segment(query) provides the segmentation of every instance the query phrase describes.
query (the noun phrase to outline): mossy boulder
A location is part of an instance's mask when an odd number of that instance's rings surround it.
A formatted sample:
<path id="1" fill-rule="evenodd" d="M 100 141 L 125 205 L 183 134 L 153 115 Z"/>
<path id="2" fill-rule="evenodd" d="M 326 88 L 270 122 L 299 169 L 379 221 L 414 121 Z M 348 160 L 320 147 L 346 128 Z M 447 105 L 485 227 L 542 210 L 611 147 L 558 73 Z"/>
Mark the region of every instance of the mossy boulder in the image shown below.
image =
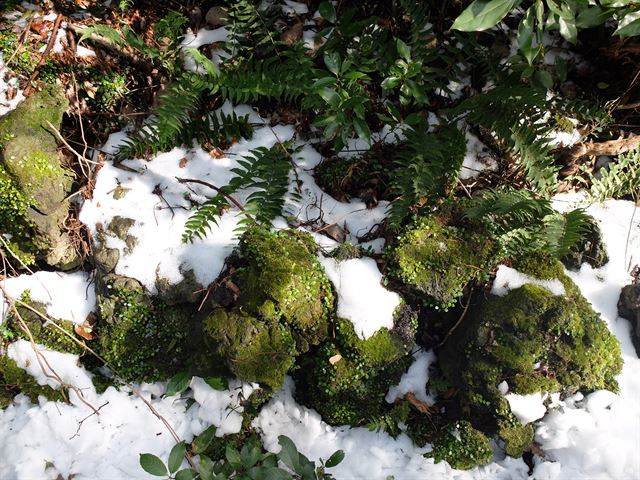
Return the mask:
<path id="1" fill-rule="evenodd" d="M 72 182 L 72 175 L 61 167 L 57 152 L 57 144 L 49 123 L 59 130 L 68 103 L 61 89 L 55 86 L 50 86 L 31 95 L 14 110 L 0 119 L 0 228 L 14 237 L 14 243 L 21 257 L 31 262 L 36 257 L 42 258 L 51 265 L 64 269 L 72 268 L 77 265 L 78 259 L 69 236 L 63 231 L 63 223 L 69 209 L 69 203 L 66 198 Z"/>
<path id="2" fill-rule="evenodd" d="M 509 407 L 497 386 L 506 380 L 511 392 L 522 395 L 542 391 L 569 394 L 580 390 L 591 391 L 599 389 L 617 390 L 616 375 L 621 372 L 622 361 L 618 342 L 572 281 L 565 275 L 560 262 L 537 255 L 534 259 L 522 260 L 515 266 L 519 271 L 544 279 L 558 278 L 564 286 L 565 295 L 555 295 L 545 288 L 534 284 L 526 284 L 502 296 L 478 295 L 473 301 L 470 315 L 460 327 L 456 329 L 438 355 L 440 366 L 450 384 L 459 388 L 463 403 L 467 404 L 475 421 L 486 424 L 493 434 L 498 428 L 498 423 L 510 417 Z M 520 450 L 511 432 L 503 434 L 513 451 Z M 520 438 L 523 432 L 516 432 Z"/>
<path id="3" fill-rule="evenodd" d="M 599 268 L 606 264 L 609 260 L 602 232 L 596 220 L 592 217 L 588 216 L 588 220 L 584 231 L 580 240 L 570 248 L 570 252 L 561 259 L 562 263 L 568 268 L 574 270 L 578 270 L 583 263 L 588 263 L 594 268 Z"/>
<path id="4" fill-rule="evenodd" d="M 106 362 L 126 381 L 151 381 L 167 379 L 180 370 L 190 368 L 191 362 L 197 352 L 189 348 L 192 333 L 194 313 L 190 306 L 180 305 L 170 306 L 148 294 L 136 280 L 114 275 L 109 275 L 102 280 L 102 290 L 98 297 L 98 306 L 97 349 Z"/>
<path id="5" fill-rule="evenodd" d="M 390 262 L 387 274 L 391 279 L 398 281 L 407 292 L 408 296 L 437 309 L 448 310 L 462 294 L 465 286 L 487 270 L 495 252 L 495 246 L 486 233 L 476 228 L 463 229 L 449 224 L 451 219 L 448 212 L 442 215 L 433 215 L 419 218 L 401 234 L 388 252 Z"/>
<path id="6" fill-rule="evenodd" d="M 32 402 L 37 402 L 40 395 L 52 401 L 61 401 L 65 398 L 62 391 L 54 389 L 46 385 L 39 385 L 35 379 L 24 370 L 20 368 L 14 360 L 6 356 L 0 356 L 0 410 L 7 407 L 12 401 L 16 394 L 22 393 L 28 397 Z"/>
<path id="7" fill-rule="evenodd" d="M 216 303 L 214 311 L 203 322 L 205 333 L 210 342 L 217 345 L 215 352 L 224 357 L 231 371 L 243 380 L 257 382 L 271 389 L 277 389 L 283 385 L 286 372 L 294 365 L 295 357 L 325 339 L 328 334 L 329 322 L 333 314 L 334 299 L 328 279 L 316 256 L 317 245 L 309 234 L 295 230 L 272 232 L 262 228 L 251 228 L 242 235 L 238 247 L 229 261 L 230 270 L 220 283 L 221 287 L 214 292 Z"/>
<path id="8" fill-rule="evenodd" d="M 336 425 L 364 425 L 384 414 L 390 407 L 384 400 L 389 387 L 398 383 L 402 375 L 411 363 L 410 346 L 392 331 L 383 328 L 364 341 L 357 336 L 350 321 L 339 319 L 336 324 L 334 339 L 323 343 L 320 347 L 301 358 L 300 367 L 294 374 L 297 386 L 296 395 L 302 403 L 317 410 L 325 422 Z"/>
<path id="9" fill-rule="evenodd" d="M 433 440 L 433 450 L 424 456 L 430 458 L 434 458 L 435 462 L 446 461 L 455 469 L 464 470 L 472 468 L 478 465 L 489 463 L 492 459 L 493 455 L 489 440 L 486 435 L 472 426 L 470 422 L 463 420 L 450 424 L 447 428 L 443 428 Z"/>

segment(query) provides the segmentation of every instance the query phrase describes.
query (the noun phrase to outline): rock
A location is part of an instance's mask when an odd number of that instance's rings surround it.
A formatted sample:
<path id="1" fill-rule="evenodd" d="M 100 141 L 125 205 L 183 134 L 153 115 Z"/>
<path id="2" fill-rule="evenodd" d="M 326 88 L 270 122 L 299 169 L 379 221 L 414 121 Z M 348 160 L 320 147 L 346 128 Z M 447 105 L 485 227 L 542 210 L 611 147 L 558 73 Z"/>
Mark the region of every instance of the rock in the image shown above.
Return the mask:
<path id="1" fill-rule="evenodd" d="M 124 250 L 125 254 L 129 253 L 134 249 L 138 242 L 138 238 L 128 233 L 131 227 L 135 224 L 135 220 L 126 217 L 114 216 L 107 227 L 107 231 L 111 233 L 121 240 L 125 241 L 126 247 Z"/>
<path id="2" fill-rule="evenodd" d="M 1 167 L 0 172 L 0 221 L 3 231 L 11 234 L 16 245 L 25 245 L 24 253 L 44 259 L 48 264 L 61 269 L 73 268 L 79 264 L 79 258 L 68 235 L 64 230 L 63 223 L 68 213 L 70 203 L 66 199 L 73 180 L 72 174 L 61 167 L 57 152 L 57 144 L 48 124 L 60 129 L 62 117 L 68 106 L 68 102 L 62 91 L 56 86 L 49 86 L 28 98 L 15 109 L 0 120 Z"/>
<path id="3" fill-rule="evenodd" d="M 207 24 L 213 27 L 219 27 L 227 25 L 227 16 L 226 9 L 219 6 L 215 6 L 210 8 L 207 12 L 205 19 Z"/>
<path id="4" fill-rule="evenodd" d="M 640 283 L 633 283 L 622 288 L 620 296 L 617 304 L 619 316 L 630 321 L 632 326 L 631 333 L 631 338 L 637 354 L 640 358 Z"/>
<path id="5" fill-rule="evenodd" d="M 157 276 L 155 284 L 159 297 L 169 305 L 174 305 L 180 303 L 194 303 L 198 301 L 199 295 L 202 291 L 203 287 L 196 279 L 194 272 L 190 269 L 185 271 L 181 266 L 180 271 L 184 278 L 176 284 L 171 284 L 168 279 Z"/>
<path id="6" fill-rule="evenodd" d="M 289 46 L 295 45 L 302 37 L 303 31 L 303 27 L 304 27 L 303 23 L 296 23 L 288 29 L 281 34 L 280 39 L 282 42 Z"/>
<path id="7" fill-rule="evenodd" d="M 599 268 L 606 264 L 609 260 L 601 230 L 597 222 L 593 217 L 589 217 L 588 225 L 581 241 L 574 245 L 569 254 L 561 259 L 562 263 L 569 269 L 575 270 L 579 269 L 582 263 L 588 263 L 594 268 Z"/>

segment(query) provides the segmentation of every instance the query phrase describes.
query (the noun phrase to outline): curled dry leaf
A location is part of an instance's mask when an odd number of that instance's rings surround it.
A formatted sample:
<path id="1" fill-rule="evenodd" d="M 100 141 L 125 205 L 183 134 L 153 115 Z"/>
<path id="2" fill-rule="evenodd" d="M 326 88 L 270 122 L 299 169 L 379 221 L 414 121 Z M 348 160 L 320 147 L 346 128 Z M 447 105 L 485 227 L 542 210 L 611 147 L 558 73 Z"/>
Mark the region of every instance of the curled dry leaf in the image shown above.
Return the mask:
<path id="1" fill-rule="evenodd" d="M 218 147 L 214 147 L 209 153 L 210 156 L 215 159 L 219 159 L 224 157 L 224 151 Z"/>
<path id="2" fill-rule="evenodd" d="M 419 412 L 426 415 L 431 415 L 431 411 L 429 406 L 427 403 L 416 398 L 415 394 L 413 392 L 409 392 L 405 395 L 405 399 Z"/>
<path id="3" fill-rule="evenodd" d="M 180 159 L 179 164 L 179 168 L 185 168 L 188 162 L 188 161 L 186 157 L 184 157 Z"/>
<path id="4" fill-rule="evenodd" d="M 97 336 L 95 333 L 94 328 L 97 320 L 95 314 L 90 313 L 82 324 L 76 324 L 74 327 L 75 333 L 86 340 L 93 340 L 97 338 Z"/>

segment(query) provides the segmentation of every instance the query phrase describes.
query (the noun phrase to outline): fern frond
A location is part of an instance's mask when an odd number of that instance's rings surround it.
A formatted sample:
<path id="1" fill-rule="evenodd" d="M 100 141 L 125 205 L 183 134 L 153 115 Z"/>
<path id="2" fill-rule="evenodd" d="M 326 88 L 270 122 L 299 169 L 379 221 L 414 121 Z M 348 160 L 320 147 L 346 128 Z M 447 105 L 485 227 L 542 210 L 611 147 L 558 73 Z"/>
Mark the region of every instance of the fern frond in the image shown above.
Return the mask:
<path id="1" fill-rule="evenodd" d="M 197 238 L 203 238 L 212 225 L 217 225 L 219 216 L 229 204 L 228 198 L 239 190 L 249 190 L 250 192 L 242 213 L 244 217 L 239 223 L 242 230 L 246 224 L 268 224 L 282 212 L 289 185 L 289 173 L 292 165 L 289 151 L 281 144 L 277 144 L 271 148 L 260 147 L 250 151 L 250 153 L 238 162 L 240 166 L 231 170 L 235 175 L 227 185 L 221 188 L 216 196 L 208 200 L 192 215 L 186 223 L 182 238 L 184 242 L 192 242 Z"/>
<path id="2" fill-rule="evenodd" d="M 581 240 L 588 227 L 590 220 L 584 209 L 576 209 L 563 214 L 556 212 L 543 218 L 542 234 L 548 249 L 553 256 L 557 258 L 561 258 L 570 253 L 571 247 Z"/>
<path id="3" fill-rule="evenodd" d="M 390 215 L 391 224 L 396 225 L 410 213 L 411 207 L 426 200 L 432 200 L 446 195 L 456 179 L 466 152 L 466 142 L 463 133 L 451 124 L 440 127 L 433 133 L 428 133 L 428 128 L 426 124 L 422 123 L 405 131 L 406 139 L 398 148 L 394 164 L 395 168 L 392 174 L 392 187 L 398 198 L 391 204 Z"/>
<path id="4" fill-rule="evenodd" d="M 620 198 L 628 196 L 632 196 L 636 199 L 640 197 L 640 150 L 636 150 L 619 156 L 616 161 L 612 162 L 605 168 L 600 169 L 599 174 L 599 178 L 595 177 L 592 178 L 592 185 L 588 195 L 595 201 L 603 201 L 609 198 Z"/>

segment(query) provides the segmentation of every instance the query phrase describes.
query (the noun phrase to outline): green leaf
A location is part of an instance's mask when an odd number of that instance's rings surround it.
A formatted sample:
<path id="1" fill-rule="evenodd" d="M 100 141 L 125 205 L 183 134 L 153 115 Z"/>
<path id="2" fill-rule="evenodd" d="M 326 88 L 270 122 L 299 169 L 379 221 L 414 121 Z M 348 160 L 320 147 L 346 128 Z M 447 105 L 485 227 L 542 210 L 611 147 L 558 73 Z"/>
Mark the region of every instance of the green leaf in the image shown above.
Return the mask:
<path id="1" fill-rule="evenodd" d="M 499 22 L 515 7 L 520 4 L 522 0 L 474 0 L 456 19 L 451 28 L 452 30 L 469 31 L 480 31 L 485 30 L 494 26 Z"/>
<path id="2" fill-rule="evenodd" d="M 381 83 L 381 87 L 385 90 L 390 90 L 396 87 L 400 82 L 400 78 L 393 76 L 384 79 Z"/>
<path id="3" fill-rule="evenodd" d="M 618 22 L 618 29 L 613 33 L 622 37 L 633 36 L 640 35 L 640 11 L 628 13 Z"/>
<path id="4" fill-rule="evenodd" d="M 201 480 L 213 480 L 213 476 L 214 464 L 212 460 L 208 457 L 201 454 L 199 460 L 198 472 L 200 475 Z"/>
<path id="5" fill-rule="evenodd" d="M 192 376 L 190 375 L 186 371 L 182 371 L 173 376 L 168 382 L 167 387 L 165 394 L 167 396 L 172 396 L 177 394 L 181 394 L 189 385 L 191 381 Z"/>
<path id="6" fill-rule="evenodd" d="M 539 70 L 535 72 L 535 77 L 538 82 L 546 88 L 549 89 L 553 88 L 553 79 L 550 73 L 545 70 Z"/>
<path id="7" fill-rule="evenodd" d="M 175 480 L 194 480 L 196 477 L 192 469 L 188 468 L 178 471 L 175 476 Z"/>
<path id="8" fill-rule="evenodd" d="M 602 24 L 606 22 L 611 16 L 613 10 L 605 10 L 598 6 L 594 6 L 580 11 L 576 19 L 576 26 L 579 28 L 589 28 L 597 26 Z"/>
<path id="9" fill-rule="evenodd" d="M 334 24 L 337 16 L 335 8 L 330 2 L 326 1 L 320 4 L 318 8 L 320 15 L 328 21 Z"/>
<path id="10" fill-rule="evenodd" d="M 209 75 L 216 77 L 221 73 L 219 69 L 212 60 L 203 54 L 196 48 L 186 48 L 185 51 L 187 53 L 193 58 L 197 65 L 202 66 Z"/>
<path id="11" fill-rule="evenodd" d="M 204 380 L 212 389 L 220 391 L 226 390 L 229 388 L 228 383 L 228 379 L 225 377 L 209 377 Z"/>
<path id="12" fill-rule="evenodd" d="M 331 52 L 324 55 L 324 62 L 327 67 L 333 74 L 337 76 L 340 72 L 341 60 L 340 54 L 336 52 Z"/>
<path id="13" fill-rule="evenodd" d="M 397 50 L 400 56 L 408 62 L 411 61 L 411 48 L 404 42 L 401 39 L 397 38 L 395 40 Z"/>
<path id="14" fill-rule="evenodd" d="M 371 138 L 371 133 L 369 128 L 366 122 L 358 117 L 354 117 L 353 122 L 354 127 L 356 132 L 359 137 L 369 142 Z"/>
<path id="15" fill-rule="evenodd" d="M 240 455 L 238 451 L 227 443 L 225 451 L 225 456 L 228 462 L 233 468 L 238 469 L 242 468 L 242 460 Z"/>
<path id="16" fill-rule="evenodd" d="M 325 463 L 326 468 L 331 468 L 336 466 L 342 462 L 345 456 L 345 454 L 343 450 L 337 450 L 337 451 L 333 453 Z"/>
<path id="17" fill-rule="evenodd" d="M 559 27 L 561 36 L 567 41 L 573 44 L 577 44 L 577 30 L 576 25 L 575 18 L 571 19 L 560 17 L 559 20 Z"/>
<path id="18" fill-rule="evenodd" d="M 193 453 L 197 455 L 203 453 L 208 447 L 211 443 L 215 437 L 217 429 L 215 425 L 211 425 L 195 438 L 192 444 L 191 448 Z"/>
<path id="19" fill-rule="evenodd" d="M 168 468 L 171 474 L 177 471 L 180 467 L 182 463 L 186 450 L 186 446 L 184 441 L 175 445 L 171 450 L 168 461 Z"/>
<path id="20" fill-rule="evenodd" d="M 281 446 L 281 451 L 277 455 L 282 462 L 296 472 L 299 465 L 299 453 L 295 445 L 291 439 L 281 434 L 278 438 L 279 443 Z"/>
<path id="21" fill-rule="evenodd" d="M 155 476 L 167 476 L 169 473 L 163 461 L 155 455 L 147 453 L 143 453 L 145 454 L 140 454 L 139 462 L 142 468 L 148 473 Z"/>
<path id="22" fill-rule="evenodd" d="M 334 107 L 338 107 L 341 101 L 339 94 L 334 90 L 327 87 L 321 89 L 317 92 L 330 106 Z"/>

